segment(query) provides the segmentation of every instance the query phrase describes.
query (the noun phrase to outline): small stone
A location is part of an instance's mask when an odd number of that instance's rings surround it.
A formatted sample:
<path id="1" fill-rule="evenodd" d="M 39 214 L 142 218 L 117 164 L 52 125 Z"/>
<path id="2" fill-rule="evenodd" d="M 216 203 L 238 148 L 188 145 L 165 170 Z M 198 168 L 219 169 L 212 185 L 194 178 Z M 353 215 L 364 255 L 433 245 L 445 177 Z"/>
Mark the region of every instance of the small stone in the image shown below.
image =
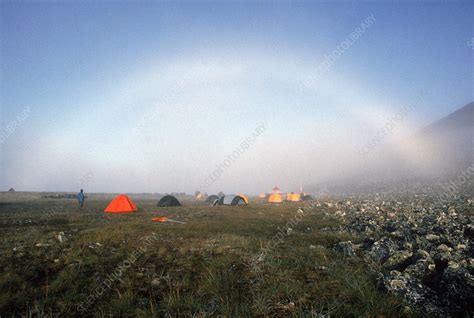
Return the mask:
<path id="1" fill-rule="evenodd" d="M 433 234 L 429 234 L 424 237 L 429 241 L 436 241 L 440 239 L 441 238 L 437 235 Z"/>
<path id="2" fill-rule="evenodd" d="M 389 258 L 385 263 L 384 266 L 388 268 L 396 267 L 402 267 L 404 263 L 408 261 L 412 256 L 412 252 L 406 250 L 396 251 L 393 255 L 392 254 Z"/>
<path id="3" fill-rule="evenodd" d="M 442 244 L 438 246 L 437 249 L 440 252 L 449 252 L 453 250 L 447 246 L 448 245 Z"/>
<path id="4" fill-rule="evenodd" d="M 437 252 L 433 257 L 433 260 L 434 258 L 436 264 L 443 266 L 447 266 L 448 262 L 451 260 L 452 256 L 450 252 L 448 251 L 439 251 L 441 252 Z"/>
<path id="5" fill-rule="evenodd" d="M 399 249 L 396 243 L 390 239 L 386 238 L 382 238 L 382 239 L 374 243 L 371 248 L 368 252 L 368 256 L 374 261 L 379 263 L 383 263 L 384 262 Z"/>
<path id="6" fill-rule="evenodd" d="M 420 259 L 415 263 L 411 265 L 410 265 L 405 269 L 404 274 L 406 274 L 410 275 L 415 278 L 417 278 L 421 280 L 424 280 L 428 278 L 433 275 L 433 272 L 435 268 L 435 265 L 431 259 Z"/>
<path id="7" fill-rule="evenodd" d="M 400 290 L 406 288 L 406 285 L 404 281 L 397 279 L 395 279 L 390 281 L 390 287 L 395 290 Z"/>
<path id="8" fill-rule="evenodd" d="M 464 244 L 458 244 L 456 247 L 457 250 L 466 250 L 467 248 L 468 247 Z"/>
<path id="9" fill-rule="evenodd" d="M 459 264 L 451 260 L 451 261 L 448 262 L 448 267 L 454 269 L 456 269 L 460 267 Z"/>
<path id="10" fill-rule="evenodd" d="M 356 255 L 354 251 L 354 246 L 351 241 L 347 241 L 343 242 L 340 242 L 336 244 L 335 243 L 334 249 L 343 252 L 344 255 L 350 257 L 356 257 Z"/>
<path id="11" fill-rule="evenodd" d="M 58 241 L 61 243 L 63 243 L 67 241 L 67 239 L 63 232 L 60 232 L 57 237 Z"/>
<path id="12" fill-rule="evenodd" d="M 395 270 L 391 270 L 390 273 L 390 275 L 394 277 L 398 277 L 402 275 L 401 274 L 399 271 Z"/>
<path id="13" fill-rule="evenodd" d="M 420 249 L 417 251 L 417 255 L 419 258 L 426 259 L 430 258 L 430 254 L 427 251 Z"/>
<path id="14" fill-rule="evenodd" d="M 407 242 L 406 241 L 403 245 L 404 249 L 408 250 L 412 250 L 413 247 L 411 243 Z"/>
<path id="15" fill-rule="evenodd" d="M 35 244 L 36 247 L 46 247 L 50 246 L 50 244 L 40 243 Z"/>
<path id="16" fill-rule="evenodd" d="M 152 280 L 151 283 L 152 286 L 158 287 L 161 283 L 159 278 L 156 278 Z"/>

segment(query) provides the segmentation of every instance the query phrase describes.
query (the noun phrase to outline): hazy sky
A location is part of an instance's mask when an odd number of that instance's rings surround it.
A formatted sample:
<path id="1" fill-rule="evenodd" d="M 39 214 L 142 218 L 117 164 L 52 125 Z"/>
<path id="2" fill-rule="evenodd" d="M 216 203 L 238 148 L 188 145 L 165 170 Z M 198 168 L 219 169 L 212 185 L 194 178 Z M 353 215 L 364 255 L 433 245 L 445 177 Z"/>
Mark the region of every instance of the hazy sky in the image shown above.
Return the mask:
<path id="1" fill-rule="evenodd" d="M 351 173 L 362 159 L 358 152 L 394 116 L 408 105 L 413 105 L 382 142 L 389 143 L 473 101 L 474 2 L 359 2 L 233 2 L 191 1 L 179 2 L 85 1 L 81 3 L 44 1 L 39 2 L 1 1 L 1 73 L 0 190 L 75 191 L 82 186 L 88 191 L 129 192 L 216 191 L 253 193 L 268 190 L 277 183 L 284 191 L 298 191 L 300 181 L 307 184 Z M 370 16 L 372 23 L 321 72 L 321 65 Z M 222 169 L 223 162 L 239 148 L 239 157 Z M 265 128 L 258 136 L 251 136 L 262 123 Z M 214 173 L 218 180 L 210 182 L 208 176 Z"/>

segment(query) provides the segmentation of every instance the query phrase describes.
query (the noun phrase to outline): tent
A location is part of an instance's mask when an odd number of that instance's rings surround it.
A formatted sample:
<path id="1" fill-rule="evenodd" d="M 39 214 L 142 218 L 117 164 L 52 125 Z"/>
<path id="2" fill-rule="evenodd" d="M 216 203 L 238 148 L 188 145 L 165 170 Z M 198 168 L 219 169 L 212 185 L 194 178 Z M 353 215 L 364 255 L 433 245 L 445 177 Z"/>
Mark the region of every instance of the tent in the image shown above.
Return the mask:
<path id="1" fill-rule="evenodd" d="M 206 200 L 207 203 L 213 203 L 214 201 L 219 199 L 220 198 L 216 195 L 210 195 Z"/>
<path id="2" fill-rule="evenodd" d="M 272 189 L 273 192 L 276 193 L 280 192 L 280 188 L 278 186 L 274 186 Z"/>
<path id="3" fill-rule="evenodd" d="M 242 197 L 246 204 L 250 203 L 249 202 L 248 196 L 245 195 L 241 193 L 238 193 L 238 196 Z"/>
<path id="4" fill-rule="evenodd" d="M 266 198 L 266 194 L 264 193 L 260 193 L 259 196 L 259 198 Z"/>
<path id="5" fill-rule="evenodd" d="M 169 195 L 166 195 L 160 199 L 157 205 L 159 207 L 166 207 L 177 206 L 181 206 L 180 202 L 173 196 Z"/>
<path id="6" fill-rule="evenodd" d="M 247 204 L 245 200 L 242 196 L 231 194 L 230 195 L 226 195 L 220 198 L 219 203 L 221 205 L 234 205 L 232 206 L 241 205 L 245 205 Z"/>
<path id="7" fill-rule="evenodd" d="M 287 196 L 287 201 L 293 202 L 297 202 L 301 201 L 301 194 L 297 193 L 288 193 Z"/>
<path id="8" fill-rule="evenodd" d="M 270 203 L 281 203 L 283 201 L 282 198 L 281 194 L 274 193 L 269 196 L 268 201 Z"/>
<path id="9" fill-rule="evenodd" d="M 105 212 L 111 213 L 132 212 L 136 212 L 137 208 L 133 201 L 127 196 L 123 194 L 120 194 L 120 195 L 113 199 L 109 204 L 104 211 Z"/>
<path id="10" fill-rule="evenodd" d="M 196 196 L 197 201 L 198 200 L 201 200 L 206 199 L 207 195 L 205 193 L 199 192 Z"/>
<path id="11" fill-rule="evenodd" d="M 7 191 L 10 192 L 14 192 L 16 191 L 12 188 L 11 188 Z"/>
<path id="12" fill-rule="evenodd" d="M 312 196 L 308 194 L 304 195 L 303 194 L 302 200 L 305 201 L 313 200 Z"/>

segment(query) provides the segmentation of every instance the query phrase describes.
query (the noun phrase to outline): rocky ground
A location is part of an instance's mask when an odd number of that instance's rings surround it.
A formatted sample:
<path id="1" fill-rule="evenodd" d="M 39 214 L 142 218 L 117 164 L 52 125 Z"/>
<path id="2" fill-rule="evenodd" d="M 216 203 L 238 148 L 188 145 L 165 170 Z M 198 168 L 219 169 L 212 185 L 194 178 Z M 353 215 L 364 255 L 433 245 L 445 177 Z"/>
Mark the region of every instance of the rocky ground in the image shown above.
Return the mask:
<path id="1" fill-rule="evenodd" d="M 474 312 L 474 264 L 472 240 L 474 236 L 474 228 L 472 224 L 474 205 L 471 195 L 457 195 L 447 198 L 427 192 L 418 191 L 423 194 L 401 196 L 382 194 L 354 197 L 348 200 L 324 203 L 333 209 L 325 214 L 329 217 L 335 217 L 342 221 L 345 225 L 324 229 L 328 231 L 353 233 L 363 237 L 357 245 L 350 241 L 341 241 L 333 247 L 349 257 L 364 259 L 377 277 L 382 288 L 403 298 L 407 304 L 407 311 L 414 310 L 430 316 L 469 316 Z"/>

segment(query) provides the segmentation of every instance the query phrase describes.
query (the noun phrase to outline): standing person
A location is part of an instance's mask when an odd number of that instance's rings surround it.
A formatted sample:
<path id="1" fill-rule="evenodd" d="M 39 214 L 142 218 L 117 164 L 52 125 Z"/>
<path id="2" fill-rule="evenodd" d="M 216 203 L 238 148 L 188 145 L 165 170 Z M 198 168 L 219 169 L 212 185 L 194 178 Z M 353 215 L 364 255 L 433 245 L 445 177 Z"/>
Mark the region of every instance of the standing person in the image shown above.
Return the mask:
<path id="1" fill-rule="evenodd" d="M 82 208 L 84 204 L 85 196 L 83 190 L 84 189 L 80 189 L 80 191 L 77 196 L 80 208 Z"/>

